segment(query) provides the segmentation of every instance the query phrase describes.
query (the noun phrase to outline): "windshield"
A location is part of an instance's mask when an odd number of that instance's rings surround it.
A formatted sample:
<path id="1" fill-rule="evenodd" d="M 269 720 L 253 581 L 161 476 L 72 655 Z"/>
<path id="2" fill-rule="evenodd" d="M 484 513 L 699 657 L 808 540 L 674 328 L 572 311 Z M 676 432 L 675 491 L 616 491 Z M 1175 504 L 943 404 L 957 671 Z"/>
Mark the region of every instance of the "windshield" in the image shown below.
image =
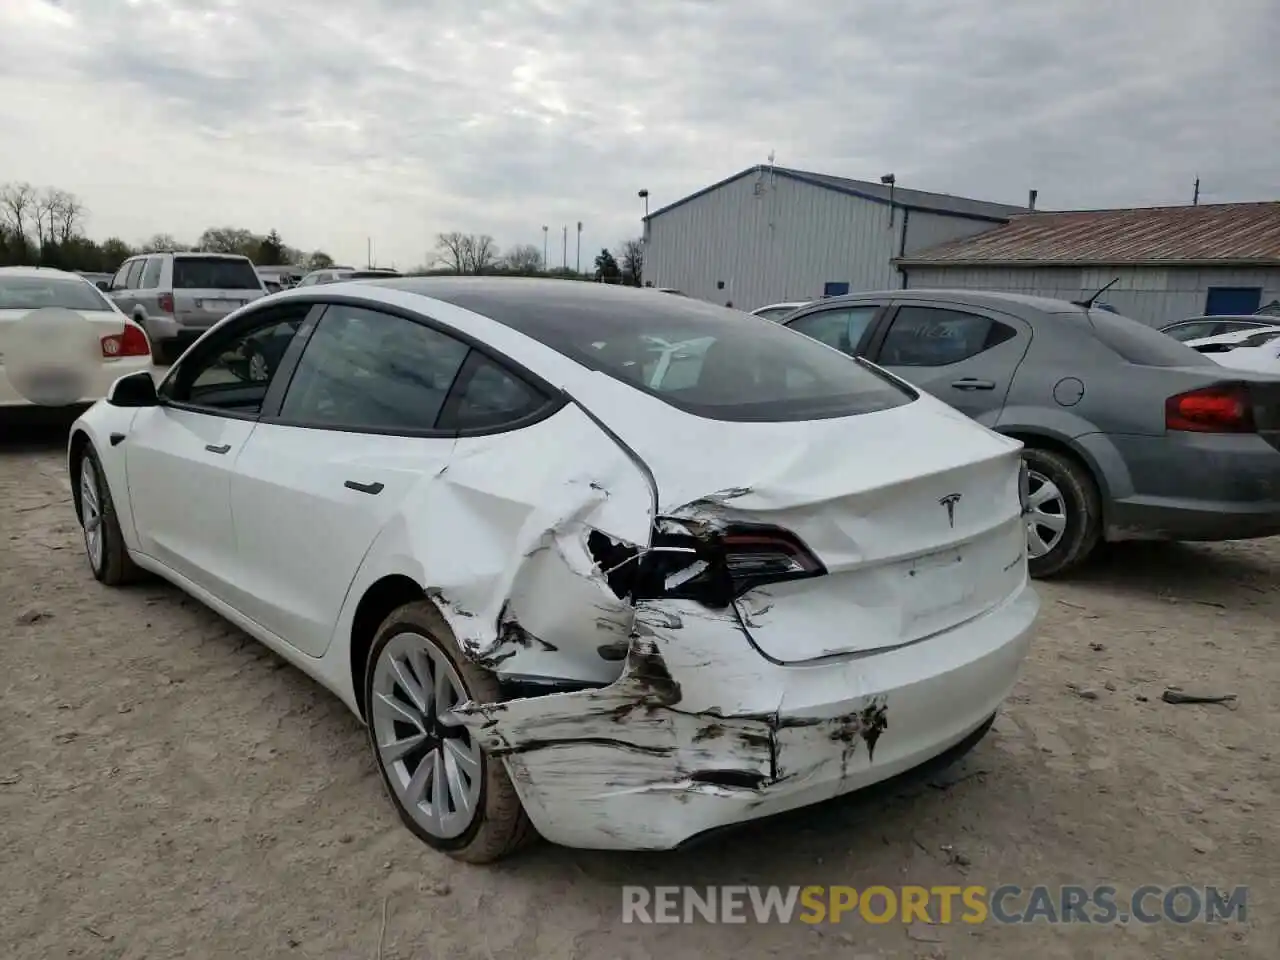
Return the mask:
<path id="1" fill-rule="evenodd" d="M 1134 364 L 1161 367 L 1198 366 L 1211 365 L 1213 361 L 1176 339 L 1142 323 L 1122 315 L 1105 311 L 1087 310 L 1087 316 L 1099 341 L 1125 360 Z"/>
<path id="2" fill-rule="evenodd" d="M 660 296 L 593 285 L 510 280 L 472 282 L 431 278 L 382 281 L 387 285 L 436 297 L 489 317 L 536 340 L 578 362 L 695 415 L 722 421 L 780 422 L 841 417 L 887 409 L 912 402 L 917 395 L 869 367 L 799 333 L 767 320 L 686 297 Z"/>
<path id="3" fill-rule="evenodd" d="M 30 310 L 48 307 L 60 307 L 78 311 L 109 312 L 113 308 L 93 285 L 86 281 L 55 277 L 21 276 L 0 276 L 0 310 Z"/>
<path id="4" fill-rule="evenodd" d="M 177 257 L 174 261 L 174 279 L 173 284 L 175 289 L 208 289 L 219 290 L 232 289 L 263 290 L 262 284 L 250 260 L 220 257 L 199 258 L 193 257 Z"/>

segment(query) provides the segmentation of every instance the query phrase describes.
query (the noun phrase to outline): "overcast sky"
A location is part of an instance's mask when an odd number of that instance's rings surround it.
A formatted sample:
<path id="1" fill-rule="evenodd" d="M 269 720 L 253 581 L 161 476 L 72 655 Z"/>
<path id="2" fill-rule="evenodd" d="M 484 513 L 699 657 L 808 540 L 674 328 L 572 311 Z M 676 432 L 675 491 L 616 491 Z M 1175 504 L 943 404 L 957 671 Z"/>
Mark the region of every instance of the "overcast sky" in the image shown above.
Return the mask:
<path id="1" fill-rule="evenodd" d="M 551 226 L 551 262 L 560 263 L 560 227 L 569 224 L 569 264 L 575 260 L 575 223 L 584 220 L 583 261 L 639 232 L 643 186 L 655 208 L 775 154 L 779 165 L 871 180 L 892 170 L 901 186 L 1021 204 L 1038 187 L 1041 208 L 1187 203 L 1198 174 L 1204 202 L 1280 198 L 1280 1 L 1260 0 L 634 0 L 155 0 L 0 0 L 0 181 L 21 180 L 73 190 L 90 208 L 89 234 L 137 240 L 160 231 L 191 241 L 211 224 L 280 230 L 287 243 L 362 264 L 369 235 L 381 265 L 418 266 L 441 231 L 489 232 L 503 245 L 542 242 L 542 224 Z"/>

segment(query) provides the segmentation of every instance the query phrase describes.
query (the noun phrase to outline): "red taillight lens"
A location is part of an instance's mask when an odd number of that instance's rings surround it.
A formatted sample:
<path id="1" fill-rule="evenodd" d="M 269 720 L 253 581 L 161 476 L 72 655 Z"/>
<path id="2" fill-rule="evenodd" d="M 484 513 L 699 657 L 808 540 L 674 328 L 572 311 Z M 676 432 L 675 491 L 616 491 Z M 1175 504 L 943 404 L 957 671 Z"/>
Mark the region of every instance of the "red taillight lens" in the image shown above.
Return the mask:
<path id="1" fill-rule="evenodd" d="M 726 607 L 745 592 L 762 585 L 826 574 L 825 567 L 800 540 L 788 531 L 765 525 L 734 525 L 724 530 L 697 529 L 699 525 L 663 520 L 655 532 L 652 546 L 640 556 L 638 567 L 627 577 L 611 577 L 610 582 L 621 595 L 628 595 L 637 600 L 655 598 L 691 599 L 715 608 Z M 689 532 L 674 532 L 682 528 Z"/>
<path id="2" fill-rule="evenodd" d="M 1244 384 L 1225 384 L 1192 391 L 1170 397 L 1166 402 L 1166 430 L 1198 432 L 1253 432 L 1255 428 L 1251 398 Z"/>
<path id="3" fill-rule="evenodd" d="M 160 310 L 165 313 L 174 314 L 174 299 L 172 293 L 161 293 L 158 298 L 158 305 Z"/>
<path id="4" fill-rule="evenodd" d="M 151 353 L 150 344 L 143 330 L 135 324 L 127 323 L 122 334 L 106 336 L 101 339 L 102 354 L 104 358 L 111 359 L 126 357 L 146 356 Z"/>

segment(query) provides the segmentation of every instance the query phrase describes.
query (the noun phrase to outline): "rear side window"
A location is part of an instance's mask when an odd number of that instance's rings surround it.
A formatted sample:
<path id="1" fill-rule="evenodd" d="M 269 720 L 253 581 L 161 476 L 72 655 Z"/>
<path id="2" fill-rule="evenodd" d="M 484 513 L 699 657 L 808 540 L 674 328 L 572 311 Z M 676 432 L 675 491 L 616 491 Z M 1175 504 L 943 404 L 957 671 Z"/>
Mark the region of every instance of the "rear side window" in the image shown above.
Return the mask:
<path id="1" fill-rule="evenodd" d="M 174 260 L 174 289 L 213 289 L 262 290 L 261 283 L 253 265 L 246 259 L 181 257 Z"/>
<path id="2" fill-rule="evenodd" d="M 490 317 L 537 340 L 569 358 L 695 415 L 723 421 L 779 422 L 840 417 L 888 409 L 911 402 L 916 396 L 864 365 L 774 322 L 686 297 L 658 296 L 642 291 L 567 289 L 564 295 L 541 285 L 536 296 L 523 300 L 486 292 L 497 285 L 433 285 L 454 303 Z"/>
<path id="3" fill-rule="evenodd" d="M 903 306 L 897 312 L 881 346 L 878 361 L 885 366 L 943 366 L 961 362 L 1015 337 L 1018 333 L 1014 328 L 985 316 L 955 310 L 931 307 Z"/>
<path id="4" fill-rule="evenodd" d="M 327 308 L 301 357 L 283 401 L 280 419 L 304 425 L 384 432 L 414 432 L 432 430 L 470 347 L 430 327 L 395 316 L 361 308 L 336 305 Z"/>
<path id="5" fill-rule="evenodd" d="M 1167 335 L 1130 318 L 1104 311 L 1088 310 L 1087 315 L 1097 339 L 1127 362 L 1140 365 L 1162 367 L 1195 366 L 1215 365 L 1213 361 L 1191 348 Z"/>
<path id="6" fill-rule="evenodd" d="M 439 420 L 441 429 L 459 430 L 493 429 L 518 421 L 537 412 L 547 404 L 547 398 L 516 375 L 474 349 L 465 364 L 456 386 Z"/>
<path id="7" fill-rule="evenodd" d="M 152 289 L 158 286 L 164 259 L 160 257 L 152 257 L 147 260 L 142 276 L 141 287 L 147 289 Z"/>

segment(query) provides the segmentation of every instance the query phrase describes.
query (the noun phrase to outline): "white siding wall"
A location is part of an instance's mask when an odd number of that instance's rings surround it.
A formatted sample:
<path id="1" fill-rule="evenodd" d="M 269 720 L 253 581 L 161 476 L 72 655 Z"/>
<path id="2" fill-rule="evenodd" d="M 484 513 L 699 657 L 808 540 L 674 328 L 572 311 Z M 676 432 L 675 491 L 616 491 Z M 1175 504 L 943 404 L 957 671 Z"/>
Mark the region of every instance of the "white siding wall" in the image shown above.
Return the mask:
<path id="1" fill-rule="evenodd" d="M 1280 298 L 1280 269 L 1243 270 L 1220 268 L 1041 268 L 935 267 L 908 268 L 908 286 L 914 289 L 935 288 L 983 289 L 1073 300 L 1088 296 L 1118 276 L 1120 280 L 1100 298 L 1124 314 L 1154 326 L 1203 314 L 1209 287 L 1262 287 L 1262 305 Z"/>
<path id="2" fill-rule="evenodd" d="M 774 178 L 752 172 L 650 220 L 643 280 L 657 287 L 672 287 L 696 298 L 749 310 L 773 302 L 821 297 L 827 282 L 848 282 L 851 291 L 897 288 L 902 282 L 891 261 L 899 252 L 905 210 L 895 209 L 891 225 L 889 206 L 806 184 L 781 176 Z M 988 229 L 994 224 L 983 221 L 912 211 L 907 224 L 907 248 L 909 252 Z M 756 193 L 757 180 L 763 185 L 761 194 Z"/>

